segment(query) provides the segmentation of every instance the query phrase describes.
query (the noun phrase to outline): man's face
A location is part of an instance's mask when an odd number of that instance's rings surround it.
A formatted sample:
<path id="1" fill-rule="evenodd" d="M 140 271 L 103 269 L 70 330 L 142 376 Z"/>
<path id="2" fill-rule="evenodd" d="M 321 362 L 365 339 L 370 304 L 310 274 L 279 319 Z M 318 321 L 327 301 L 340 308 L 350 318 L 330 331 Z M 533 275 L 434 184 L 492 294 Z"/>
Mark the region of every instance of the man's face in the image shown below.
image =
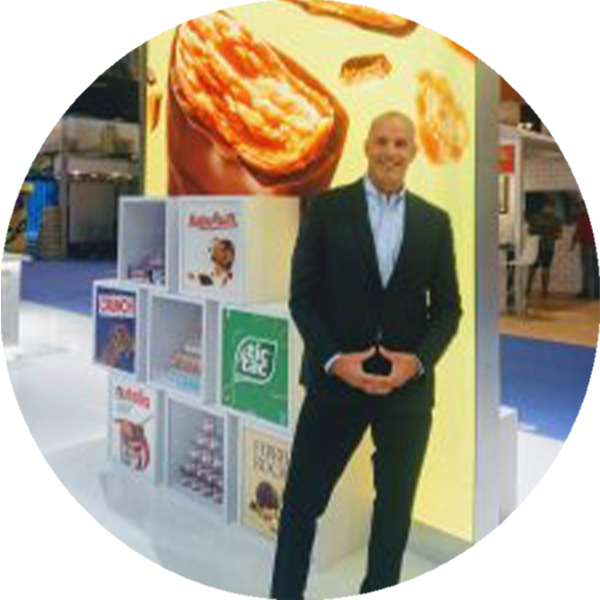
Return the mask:
<path id="1" fill-rule="evenodd" d="M 231 253 L 225 244 L 222 241 L 218 240 L 213 243 L 212 259 L 215 264 L 224 268 L 227 268 L 231 265 L 232 259 Z"/>
<path id="2" fill-rule="evenodd" d="M 365 150 L 368 161 L 368 174 L 374 185 L 381 191 L 385 193 L 392 193 L 397 191 L 404 185 L 406 173 L 416 154 L 416 148 L 414 127 L 411 122 L 398 116 L 386 116 L 375 120 L 372 126 L 365 144 Z"/>

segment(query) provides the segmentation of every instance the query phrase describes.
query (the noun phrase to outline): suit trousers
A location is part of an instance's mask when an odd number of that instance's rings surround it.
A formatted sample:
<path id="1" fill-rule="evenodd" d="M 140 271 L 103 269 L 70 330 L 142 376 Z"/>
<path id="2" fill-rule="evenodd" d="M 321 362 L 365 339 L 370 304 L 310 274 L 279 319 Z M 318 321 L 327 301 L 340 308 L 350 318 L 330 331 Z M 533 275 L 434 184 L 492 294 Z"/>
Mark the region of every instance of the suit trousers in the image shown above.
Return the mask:
<path id="1" fill-rule="evenodd" d="M 394 585 L 399 582 L 402 558 L 408 538 L 413 503 L 431 426 L 431 411 L 406 413 L 396 398 L 392 403 L 384 397 L 359 398 L 342 402 L 329 402 L 308 394 L 299 417 L 293 444 L 281 515 L 270 596 L 279 600 L 300 600 L 304 596 L 317 522 L 325 511 L 334 487 L 366 431 L 370 429 L 375 449 L 372 459 L 375 493 L 373 507 L 366 574 L 359 592 L 366 593 Z"/>

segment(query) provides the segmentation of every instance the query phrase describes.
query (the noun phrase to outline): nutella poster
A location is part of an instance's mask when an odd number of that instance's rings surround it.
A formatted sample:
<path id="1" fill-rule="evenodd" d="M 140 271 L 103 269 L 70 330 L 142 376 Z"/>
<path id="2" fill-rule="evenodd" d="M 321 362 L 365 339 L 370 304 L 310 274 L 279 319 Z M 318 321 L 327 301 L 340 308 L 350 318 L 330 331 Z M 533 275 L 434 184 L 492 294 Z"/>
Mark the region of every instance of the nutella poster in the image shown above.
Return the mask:
<path id="1" fill-rule="evenodd" d="M 182 207 L 180 219 L 182 244 L 181 249 L 181 284 L 180 291 L 187 294 L 206 295 L 223 299 L 243 299 L 244 281 L 243 214 L 239 203 L 220 202 L 216 203 L 201 200 L 196 202 L 186 202 Z"/>
<path id="2" fill-rule="evenodd" d="M 137 313 L 137 293 L 128 290 L 98 286 L 96 295 L 95 320 L 96 335 L 95 361 L 110 368 L 134 375 L 136 366 L 136 335 Z"/>
<path id="3" fill-rule="evenodd" d="M 241 519 L 243 524 L 272 539 L 276 537 L 282 505 L 283 494 L 289 463 L 290 444 L 286 441 L 251 428 L 245 428 L 243 433 L 242 448 L 243 455 L 242 460 Z"/>
<path id="4" fill-rule="evenodd" d="M 476 89 L 477 57 L 444 36 L 402 16 L 356 4 L 326 0 L 279 0 L 232 7 L 215 13 L 200 15 L 158 36 L 147 43 L 145 165 L 144 190 L 147 195 L 285 195 L 305 197 L 358 180 L 366 171 L 364 144 L 372 119 L 387 111 L 402 111 L 415 122 L 418 152 L 408 175 L 407 188 L 448 212 L 452 222 L 464 316 L 456 339 L 436 370 L 436 418 L 415 505 L 415 519 L 465 541 L 472 541 L 475 480 L 475 279 L 473 266 L 475 253 Z M 480 106 L 485 119 L 496 107 Z M 462 439 L 462 443 L 448 447 L 447 439 Z M 448 500 L 440 505 L 440 494 Z"/>
<path id="5" fill-rule="evenodd" d="M 156 391 L 142 385 L 123 379 L 112 377 L 110 384 L 111 389 L 110 422 L 110 458 L 113 463 L 128 469 L 143 476 L 153 483 L 156 482 L 159 461 L 158 442 L 158 400 Z"/>

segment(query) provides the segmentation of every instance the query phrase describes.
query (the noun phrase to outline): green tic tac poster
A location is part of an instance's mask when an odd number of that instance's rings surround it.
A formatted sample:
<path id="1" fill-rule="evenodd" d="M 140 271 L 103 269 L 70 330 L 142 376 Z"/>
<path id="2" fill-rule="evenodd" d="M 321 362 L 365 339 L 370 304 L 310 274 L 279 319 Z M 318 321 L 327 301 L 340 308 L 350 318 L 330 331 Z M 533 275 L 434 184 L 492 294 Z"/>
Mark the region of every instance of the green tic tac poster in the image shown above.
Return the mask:
<path id="1" fill-rule="evenodd" d="M 288 426 L 289 418 L 289 408 L 288 403 L 289 385 L 288 362 L 289 358 L 288 321 L 284 318 L 229 309 L 225 309 L 223 314 L 222 349 L 222 402 L 224 406 L 249 414 L 281 426 Z"/>

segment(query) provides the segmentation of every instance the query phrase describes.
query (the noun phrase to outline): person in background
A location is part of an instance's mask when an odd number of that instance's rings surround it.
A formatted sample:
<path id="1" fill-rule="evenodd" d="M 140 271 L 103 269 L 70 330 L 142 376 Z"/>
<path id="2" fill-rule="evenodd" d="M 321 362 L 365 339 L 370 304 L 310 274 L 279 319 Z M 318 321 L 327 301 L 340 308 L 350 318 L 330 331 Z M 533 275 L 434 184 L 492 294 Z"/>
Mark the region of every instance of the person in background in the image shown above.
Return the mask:
<path id="1" fill-rule="evenodd" d="M 541 281 L 542 285 L 542 294 L 545 298 L 548 294 L 550 283 L 550 273 L 555 251 L 555 242 L 562 234 L 562 222 L 556 214 L 555 207 L 552 202 L 547 202 L 538 213 L 533 214 L 529 223 L 529 231 L 530 235 L 536 235 L 540 237 L 538 257 L 536 261 L 529 269 L 526 292 L 530 295 L 538 267 L 542 269 Z"/>
<path id="2" fill-rule="evenodd" d="M 581 290 L 577 297 L 583 299 L 598 299 L 600 282 L 597 254 L 592 227 L 585 203 L 582 203 L 581 210 L 577 219 L 576 225 L 571 244 L 571 251 L 578 245 L 580 249 L 581 273 Z"/>
<path id="3" fill-rule="evenodd" d="M 305 351 L 301 375 L 307 393 L 296 427 L 282 509 L 270 597 L 279 600 L 301 600 L 304 596 L 317 521 L 324 513 L 333 490 L 364 434 L 369 430 L 375 447 L 373 461 L 375 494 L 366 571 L 360 590 L 361 594 L 398 584 L 409 531 L 413 503 L 429 437 L 434 399 L 434 369 L 456 333 L 462 312 L 458 286 L 451 223 L 447 213 L 407 190 L 405 176 L 417 153 L 414 122 L 403 113 L 389 112 L 373 120 L 365 145 L 368 167 L 366 175 L 352 184 L 330 190 L 310 201 L 297 240 L 292 264 L 290 310 L 304 342 Z"/>

